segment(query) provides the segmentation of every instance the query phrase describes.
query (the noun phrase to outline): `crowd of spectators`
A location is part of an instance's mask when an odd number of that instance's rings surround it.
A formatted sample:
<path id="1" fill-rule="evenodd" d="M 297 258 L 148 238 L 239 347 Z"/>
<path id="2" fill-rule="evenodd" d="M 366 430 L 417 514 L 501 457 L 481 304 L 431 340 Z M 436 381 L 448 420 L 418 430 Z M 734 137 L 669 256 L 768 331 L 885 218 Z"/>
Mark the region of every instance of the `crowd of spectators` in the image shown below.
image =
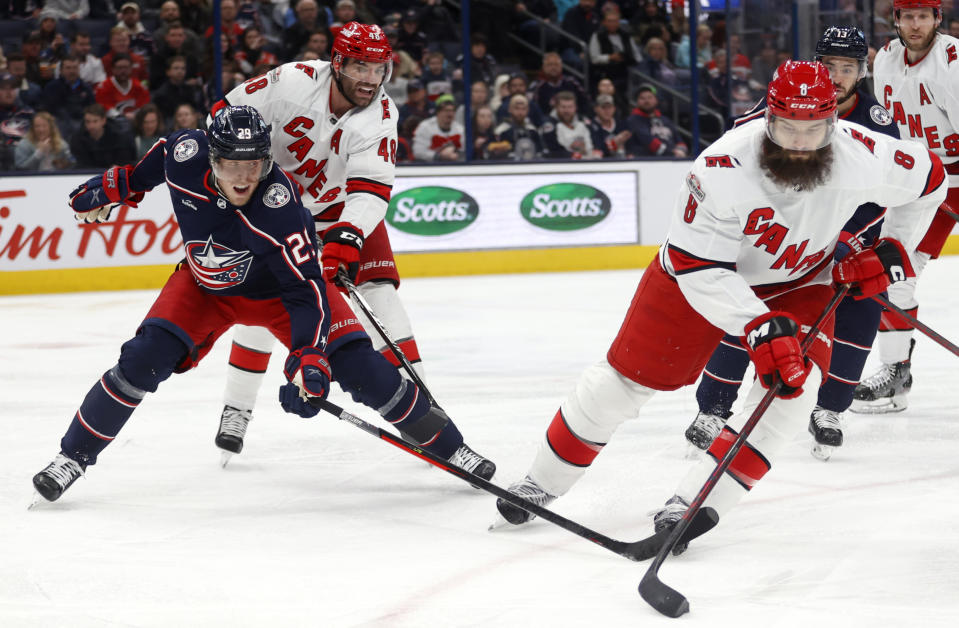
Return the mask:
<path id="1" fill-rule="evenodd" d="M 751 38 L 748 51 L 739 35 L 727 35 L 720 14 L 707 14 L 696 30 L 695 60 L 690 58 L 689 28 L 682 11 L 670 11 L 671 2 L 648 0 L 474 0 L 474 31 L 464 60 L 455 5 L 441 0 L 220 0 L 223 92 L 280 64 L 295 60 L 329 60 L 330 44 L 340 28 L 353 19 L 382 25 L 394 51 L 394 71 L 385 88 L 399 108 L 399 161 L 463 161 L 468 151 L 478 160 L 591 159 L 687 155 L 687 148 L 676 122 L 689 123 L 689 105 L 675 94 L 688 93 L 693 74 L 698 74 L 702 103 L 718 111 L 725 120 L 744 112 L 762 95 L 776 65 L 790 56 L 773 37 Z M 214 78 L 212 0 L 0 0 L 0 171 L 21 170 L 96 169 L 137 159 L 160 137 L 176 129 L 201 127 L 212 104 L 219 98 Z M 885 33 L 881 21 L 889 18 L 885 0 L 877 0 L 877 37 Z M 507 37 L 510 33 L 548 51 L 534 55 Z M 959 35 L 959 19 L 946 19 L 942 29 Z M 545 22 L 559 26 L 569 37 L 542 26 Z M 467 127 L 472 131 L 472 151 L 466 150 Z"/>

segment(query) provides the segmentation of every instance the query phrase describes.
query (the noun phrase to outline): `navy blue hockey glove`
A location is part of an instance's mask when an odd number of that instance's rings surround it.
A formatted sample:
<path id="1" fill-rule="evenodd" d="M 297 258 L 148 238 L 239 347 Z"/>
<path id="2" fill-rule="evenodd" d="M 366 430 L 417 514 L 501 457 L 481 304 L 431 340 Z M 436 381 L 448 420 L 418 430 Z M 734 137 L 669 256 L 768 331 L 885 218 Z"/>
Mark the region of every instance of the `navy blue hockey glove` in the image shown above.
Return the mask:
<path id="1" fill-rule="evenodd" d="M 811 362 L 804 358 L 797 335 L 799 326 L 795 319 L 785 312 L 771 311 L 754 319 L 745 327 L 747 351 L 755 366 L 757 377 L 764 388 L 770 389 L 778 377 L 783 383 L 776 396 L 787 399 L 799 396 L 802 392 L 802 387 L 811 369 Z"/>
<path id="2" fill-rule="evenodd" d="M 359 255 L 364 243 L 363 235 L 355 226 L 347 222 L 340 222 L 333 225 L 324 232 L 321 258 L 324 278 L 330 283 L 342 289 L 346 287 L 340 285 L 337 277 L 340 266 L 344 268 L 351 282 L 355 282 L 359 268 Z"/>
<path id="3" fill-rule="evenodd" d="M 290 353 L 285 363 L 284 373 L 289 382 L 279 388 L 279 400 L 284 410 L 306 418 L 314 417 L 320 410 L 308 402 L 312 398 L 325 399 L 329 391 L 331 379 L 331 372 L 325 353 L 313 347 L 306 347 Z"/>
<path id="4" fill-rule="evenodd" d="M 110 168 L 101 175 L 94 176 L 73 190 L 70 194 L 69 204 L 75 213 L 75 217 L 79 221 L 91 223 L 96 222 L 105 222 L 114 208 L 122 203 L 135 208 L 144 196 L 143 192 L 130 192 L 128 182 L 130 166 Z"/>

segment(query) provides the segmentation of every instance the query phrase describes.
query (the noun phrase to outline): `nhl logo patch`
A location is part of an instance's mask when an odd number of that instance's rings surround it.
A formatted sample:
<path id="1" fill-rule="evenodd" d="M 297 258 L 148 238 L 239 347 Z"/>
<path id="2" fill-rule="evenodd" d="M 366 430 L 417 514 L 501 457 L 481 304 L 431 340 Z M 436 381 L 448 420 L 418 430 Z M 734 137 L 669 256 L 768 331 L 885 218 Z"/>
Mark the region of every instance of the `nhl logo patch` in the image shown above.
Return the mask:
<path id="1" fill-rule="evenodd" d="M 267 206 L 273 208 L 278 208 L 283 206 L 289 202 L 291 198 L 291 192 L 285 187 L 277 182 L 268 187 L 263 196 L 263 203 Z"/>
<path id="2" fill-rule="evenodd" d="M 871 107 L 869 112 L 872 120 L 877 124 L 886 126 L 892 123 L 892 116 L 883 106 L 876 104 Z"/>
<path id="3" fill-rule="evenodd" d="M 174 159 L 178 162 L 182 162 L 187 160 L 197 154 L 199 148 L 196 139 L 187 139 L 177 144 L 174 148 Z"/>
<path id="4" fill-rule="evenodd" d="M 702 202 L 705 198 L 705 193 L 698 178 L 695 174 L 689 173 L 686 179 L 686 183 L 691 193 L 698 201 Z"/>

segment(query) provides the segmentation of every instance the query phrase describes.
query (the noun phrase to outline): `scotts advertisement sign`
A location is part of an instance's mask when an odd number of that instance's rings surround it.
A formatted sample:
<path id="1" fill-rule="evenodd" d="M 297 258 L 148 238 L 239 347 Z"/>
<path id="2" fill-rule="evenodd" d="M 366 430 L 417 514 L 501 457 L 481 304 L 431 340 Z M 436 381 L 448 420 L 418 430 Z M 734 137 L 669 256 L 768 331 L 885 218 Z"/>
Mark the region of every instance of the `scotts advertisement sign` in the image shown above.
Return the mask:
<path id="1" fill-rule="evenodd" d="M 406 233 L 423 236 L 438 236 L 460 231 L 476 221 L 479 215 L 479 207 L 476 200 L 466 192 L 454 188 L 437 186 L 415 187 L 392 197 L 386 217 L 387 222 L 395 228 Z"/>
<path id="2" fill-rule="evenodd" d="M 611 202 L 608 196 L 600 190 L 589 185 L 572 183 L 556 183 L 537 188 L 523 198 L 520 205 L 520 212 L 525 219 L 535 226 L 556 231 L 569 231 L 583 229 L 594 225 L 605 219 L 611 211 Z"/>

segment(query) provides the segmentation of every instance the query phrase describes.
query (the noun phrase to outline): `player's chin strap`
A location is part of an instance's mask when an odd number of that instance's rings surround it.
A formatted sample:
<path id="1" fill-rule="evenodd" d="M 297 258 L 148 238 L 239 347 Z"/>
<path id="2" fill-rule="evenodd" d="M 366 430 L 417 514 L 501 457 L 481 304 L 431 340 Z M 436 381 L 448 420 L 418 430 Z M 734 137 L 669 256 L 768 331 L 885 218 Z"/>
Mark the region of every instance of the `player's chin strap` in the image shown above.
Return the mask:
<path id="1" fill-rule="evenodd" d="M 690 504 L 683 517 L 671 531 L 671 535 L 659 551 L 638 586 L 639 594 L 660 613 L 675 618 L 689 611 L 688 600 L 679 592 L 662 582 L 658 576 L 658 571 L 663 562 L 690 526 L 708 496 L 719 481 L 757 424 L 771 404 L 783 384 L 778 378 L 765 394 L 740 431 L 737 437 Z M 839 304 L 849 291 L 849 285 L 843 284 L 836 291 L 829 303 L 803 339 L 800 350 L 805 355 L 819 334 L 822 327 L 835 311 Z"/>
<path id="2" fill-rule="evenodd" d="M 894 304 L 881 294 L 870 297 L 886 309 L 896 314 L 908 322 L 915 328 L 940 345 L 951 352 L 955 355 L 959 356 L 959 347 L 935 331 L 901 308 Z"/>
<path id="3" fill-rule="evenodd" d="M 343 420 L 463 480 L 476 487 L 538 516 L 542 519 L 633 561 L 649 560 L 657 553 L 673 532 L 669 529 L 664 529 L 644 539 L 634 542 L 627 542 L 616 540 L 590 529 L 510 492 L 474 474 L 456 466 L 430 452 L 391 433 L 367 422 L 325 399 L 311 398 L 310 403 Z M 681 542 L 687 542 L 712 529 L 719 520 L 714 510 L 708 507 L 700 510 L 695 519 L 686 527 Z"/>
<path id="4" fill-rule="evenodd" d="M 399 347 L 392 339 L 382 322 L 376 317 L 371 308 L 344 270 L 340 268 L 336 281 L 346 288 L 353 300 L 363 312 L 399 362 L 410 377 L 417 385 L 433 406 L 439 407 L 434 398 L 405 355 Z"/>

